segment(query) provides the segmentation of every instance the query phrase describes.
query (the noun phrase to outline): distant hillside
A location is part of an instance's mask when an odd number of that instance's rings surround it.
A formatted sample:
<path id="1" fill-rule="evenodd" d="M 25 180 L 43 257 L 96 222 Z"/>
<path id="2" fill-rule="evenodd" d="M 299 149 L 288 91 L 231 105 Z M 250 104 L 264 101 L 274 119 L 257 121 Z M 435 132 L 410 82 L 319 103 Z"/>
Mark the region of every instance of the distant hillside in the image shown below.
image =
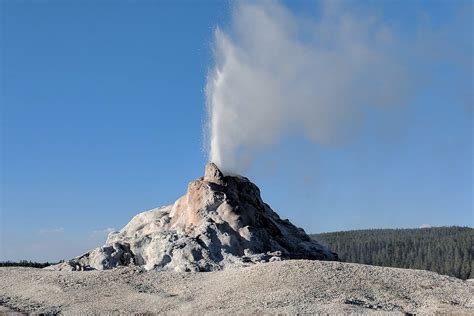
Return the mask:
<path id="1" fill-rule="evenodd" d="M 337 253 L 342 261 L 382 266 L 429 270 L 463 279 L 474 278 L 474 229 L 467 227 L 438 227 L 436 228 L 404 229 L 371 229 L 317 234 L 309 235 L 314 239 L 327 246 Z"/>

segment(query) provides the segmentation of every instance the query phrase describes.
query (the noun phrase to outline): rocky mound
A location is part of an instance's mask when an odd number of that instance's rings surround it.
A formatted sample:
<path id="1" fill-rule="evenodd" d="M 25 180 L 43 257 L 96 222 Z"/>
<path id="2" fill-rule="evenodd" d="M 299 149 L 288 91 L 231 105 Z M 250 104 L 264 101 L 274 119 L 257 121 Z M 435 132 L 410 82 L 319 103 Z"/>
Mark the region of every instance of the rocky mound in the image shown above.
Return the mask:
<path id="1" fill-rule="evenodd" d="M 214 163 L 210 163 L 206 165 L 205 176 L 189 183 L 187 193 L 176 201 L 173 205 L 162 207 L 138 214 L 120 231 L 110 233 L 105 245 L 64 263 L 54 266 L 53 269 L 64 270 L 101 270 L 127 265 L 143 266 L 146 270 L 205 271 L 219 270 L 232 266 L 242 266 L 254 263 L 292 259 L 337 260 L 337 255 L 309 238 L 303 229 L 296 227 L 287 220 L 282 219 L 266 204 L 262 201 L 258 187 L 246 178 L 239 176 L 224 176 Z"/>

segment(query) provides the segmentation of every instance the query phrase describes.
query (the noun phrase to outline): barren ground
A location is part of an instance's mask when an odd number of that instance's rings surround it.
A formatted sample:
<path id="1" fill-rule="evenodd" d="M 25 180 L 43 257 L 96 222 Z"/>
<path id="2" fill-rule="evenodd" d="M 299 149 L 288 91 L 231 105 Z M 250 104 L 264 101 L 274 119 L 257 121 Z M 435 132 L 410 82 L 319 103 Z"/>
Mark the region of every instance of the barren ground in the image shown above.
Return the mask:
<path id="1" fill-rule="evenodd" d="M 316 312 L 337 313 L 365 313 L 381 311 L 399 313 L 444 313 L 448 312 L 474 314 L 474 283 L 440 275 L 428 271 L 388 268 L 346 263 L 297 260 L 252 265 L 251 267 L 230 269 L 223 271 L 195 273 L 146 272 L 136 268 L 119 268 L 114 270 L 77 272 L 51 271 L 29 268 L 0 268 L 0 305 L 26 312 L 59 313 L 63 314 L 106 313 L 165 313 L 184 314 L 207 313 L 211 314 L 242 313 L 312 313 Z"/>

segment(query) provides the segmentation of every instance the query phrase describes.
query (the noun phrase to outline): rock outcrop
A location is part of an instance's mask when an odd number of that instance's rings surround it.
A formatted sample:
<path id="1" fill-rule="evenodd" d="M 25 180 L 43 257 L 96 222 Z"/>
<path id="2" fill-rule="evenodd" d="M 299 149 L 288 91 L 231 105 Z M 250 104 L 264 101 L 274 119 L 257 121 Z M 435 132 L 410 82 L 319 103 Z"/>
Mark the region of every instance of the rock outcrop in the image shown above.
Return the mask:
<path id="1" fill-rule="evenodd" d="M 120 231 L 110 233 L 105 245 L 59 265 L 53 266 L 53 269 L 68 270 L 108 269 L 124 265 L 132 265 L 142 266 L 148 270 L 152 269 L 182 271 L 213 271 L 235 266 L 243 266 L 255 263 L 289 259 L 337 260 L 337 255 L 309 238 L 303 229 L 296 227 L 287 220 L 282 219 L 261 199 L 259 188 L 245 177 L 237 176 L 224 176 L 214 163 L 206 164 L 205 176 L 189 183 L 187 193 L 173 204 L 138 214 Z"/>

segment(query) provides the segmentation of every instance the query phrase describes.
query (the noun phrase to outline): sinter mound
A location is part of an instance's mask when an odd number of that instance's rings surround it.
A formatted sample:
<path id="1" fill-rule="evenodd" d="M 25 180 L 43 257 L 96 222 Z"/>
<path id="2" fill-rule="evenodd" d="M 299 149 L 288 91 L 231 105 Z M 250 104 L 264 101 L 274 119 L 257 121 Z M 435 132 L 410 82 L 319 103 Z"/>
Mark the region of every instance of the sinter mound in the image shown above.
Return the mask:
<path id="1" fill-rule="evenodd" d="M 237 176 L 224 176 L 214 163 L 210 163 L 206 165 L 205 176 L 189 183 L 187 193 L 173 204 L 138 214 L 120 231 L 110 233 L 105 245 L 66 262 L 52 267 L 61 270 L 87 270 L 94 269 L 103 270 L 125 265 L 134 265 L 143 266 L 146 270 L 205 271 L 219 270 L 232 266 L 241 266 L 255 263 L 289 259 L 337 260 L 337 255 L 309 238 L 303 229 L 296 227 L 287 220 L 282 219 L 261 199 L 259 188 L 245 177 Z"/>

